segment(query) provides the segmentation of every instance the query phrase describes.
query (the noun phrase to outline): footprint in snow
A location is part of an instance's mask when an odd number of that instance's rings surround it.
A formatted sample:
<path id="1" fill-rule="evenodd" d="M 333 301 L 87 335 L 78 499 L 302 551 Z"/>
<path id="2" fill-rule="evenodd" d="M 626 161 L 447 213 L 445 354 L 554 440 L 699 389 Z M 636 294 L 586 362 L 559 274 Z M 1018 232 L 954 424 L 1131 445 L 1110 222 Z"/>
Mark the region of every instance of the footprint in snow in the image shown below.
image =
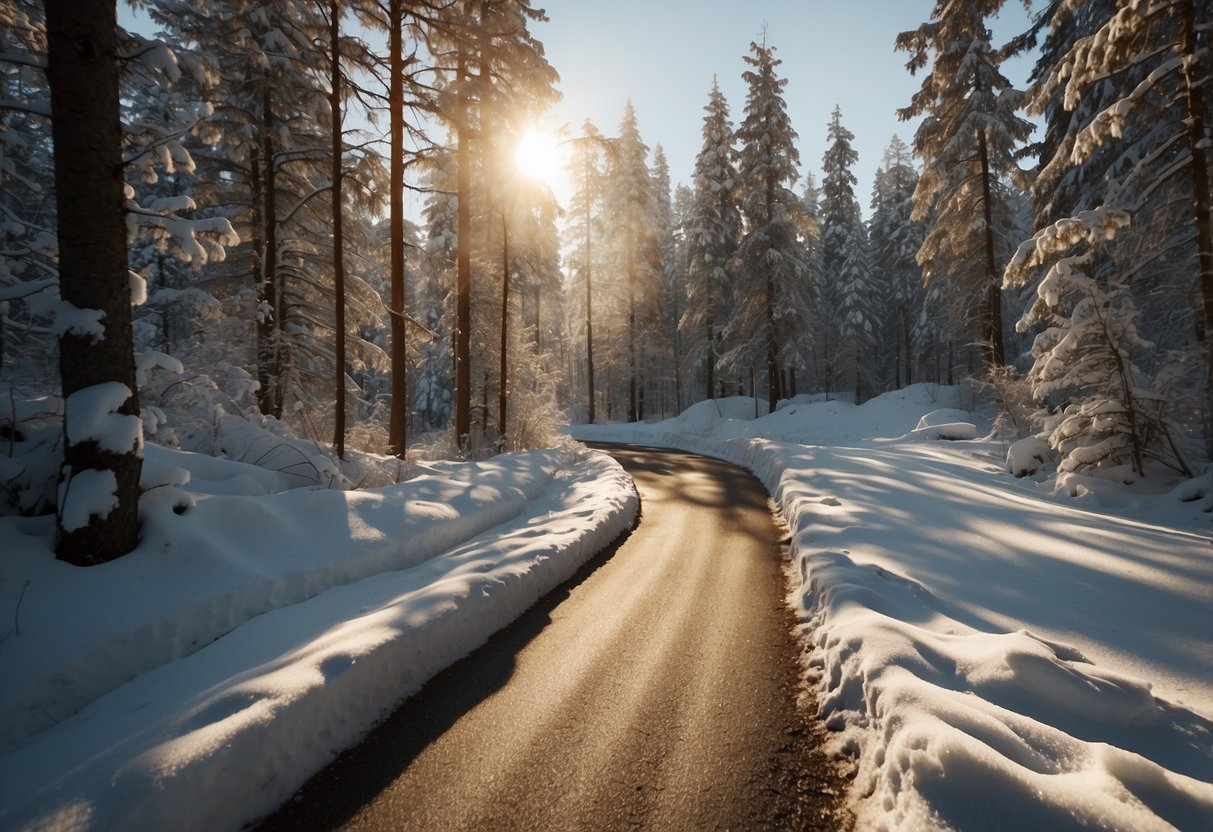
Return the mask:
<path id="1" fill-rule="evenodd" d="M 837 498 L 833 497 L 827 497 L 820 500 L 821 504 L 833 507 L 841 506 L 841 502 Z"/>

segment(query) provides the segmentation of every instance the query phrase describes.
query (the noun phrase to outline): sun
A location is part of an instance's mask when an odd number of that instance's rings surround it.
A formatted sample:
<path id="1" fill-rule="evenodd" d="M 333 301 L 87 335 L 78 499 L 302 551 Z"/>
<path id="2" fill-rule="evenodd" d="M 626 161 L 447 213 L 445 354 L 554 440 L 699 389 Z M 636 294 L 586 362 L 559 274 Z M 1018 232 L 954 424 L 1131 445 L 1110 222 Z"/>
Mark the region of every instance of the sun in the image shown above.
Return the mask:
<path id="1" fill-rule="evenodd" d="M 519 171 L 527 177 L 554 187 L 558 182 L 562 174 L 562 167 L 557 140 L 549 133 L 536 128 L 528 128 L 523 134 L 517 146 L 515 154 L 515 163 Z"/>

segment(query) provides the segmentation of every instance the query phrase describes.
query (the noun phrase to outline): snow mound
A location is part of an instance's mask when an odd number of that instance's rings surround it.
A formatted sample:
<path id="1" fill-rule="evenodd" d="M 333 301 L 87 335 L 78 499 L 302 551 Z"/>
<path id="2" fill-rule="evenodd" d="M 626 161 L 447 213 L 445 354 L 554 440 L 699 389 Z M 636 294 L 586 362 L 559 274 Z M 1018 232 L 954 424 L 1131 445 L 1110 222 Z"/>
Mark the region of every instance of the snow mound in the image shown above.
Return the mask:
<path id="1" fill-rule="evenodd" d="M 984 426 L 961 406 L 960 392 L 921 385 L 856 406 L 840 401 L 790 403 L 773 415 L 749 423 L 721 422 L 713 434 L 679 434 L 673 426 L 613 427 L 612 440 L 659 444 L 709 454 L 748 468 L 765 483 L 791 531 L 793 603 L 811 645 L 809 673 L 835 753 L 851 761 L 855 775 L 848 799 L 861 830 L 1067 829 L 1204 830 L 1213 814 L 1213 657 L 1206 634 L 1213 631 L 1213 574 L 1207 510 L 1213 505 L 1213 473 L 1154 495 L 1109 479 L 1097 503 L 1006 473 L 1026 468 L 1040 448 L 971 438 Z M 911 440 L 958 423 L 969 440 L 962 445 Z M 578 427 L 579 438 L 601 437 L 598 428 Z"/>
<path id="2" fill-rule="evenodd" d="M 729 397 L 720 399 L 712 399 L 694 404 L 678 416 L 659 424 L 673 423 L 679 430 L 689 433 L 707 434 L 713 432 L 721 422 L 732 420 L 750 421 L 755 418 L 755 399 L 748 397 Z M 766 413 L 767 405 L 760 400 L 757 405 L 760 413 Z"/>
<path id="3" fill-rule="evenodd" d="M 1011 444 L 1007 452 L 1006 461 L 1007 471 L 1017 477 L 1022 477 L 1034 474 L 1039 470 L 1051 463 L 1052 454 L 1047 442 L 1037 436 L 1030 436 L 1019 440 Z"/>
<path id="4" fill-rule="evenodd" d="M 9 828 L 154 829 L 197 830 L 236 829 L 278 807 L 310 776 L 366 733 L 392 707 L 439 670 L 472 650 L 562 581 L 633 522 L 638 503 L 630 479 L 613 460 L 596 455 L 556 475 L 513 520 L 468 536 L 469 525 L 455 521 L 464 542 L 428 559 L 401 558 L 402 568 L 336 587 L 256 617 L 200 650 L 142 673 L 0 759 L 0 827 Z M 393 514 L 408 502 L 380 503 L 379 511 Z M 246 546 L 245 557 L 261 553 Z M 328 498 L 341 492 L 317 492 Z"/>

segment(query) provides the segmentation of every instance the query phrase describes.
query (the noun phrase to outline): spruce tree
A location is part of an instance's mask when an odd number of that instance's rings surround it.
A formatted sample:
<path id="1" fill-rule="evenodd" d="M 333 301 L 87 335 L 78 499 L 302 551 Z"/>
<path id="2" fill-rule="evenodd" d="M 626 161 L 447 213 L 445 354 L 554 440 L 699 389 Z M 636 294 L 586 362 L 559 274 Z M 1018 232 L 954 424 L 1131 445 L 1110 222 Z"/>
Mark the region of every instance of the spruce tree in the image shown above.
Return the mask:
<path id="1" fill-rule="evenodd" d="M 895 135 L 886 150 L 873 188 L 872 215 L 869 223 L 873 271 L 887 292 L 883 321 L 883 348 L 889 381 L 898 389 L 914 382 L 917 349 L 913 334 L 915 321 L 923 306 L 922 271 L 916 260 L 924 230 L 922 222 L 911 219 L 913 194 L 919 176 L 912 163 L 910 148 Z"/>
<path id="2" fill-rule="evenodd" d="M 782 395 L 782 367 L 805 365 L 807 358 L 803 351 L 804 334 L 809 330 L 811 291 L 808 254 L 798 232 L 802 219 L 802 203 L 791 189 L 798 177 L 799 153 L 795 146 L 797 136 L 788 118 L 783 92 L 788 80 L 777 77 L 778 59 L 765 43 L 751 43 L 751 54 L 744 57 L 751 68 L 742 74 L 748 86 L 744 120 L 736 132 L 740 147 L 738 162 L 738 194 L 746 227 L 737 252 L 738 278 L 724 335 L 730 346 L 723 362 L 739 374 L 765 361 L 770 412 L 774 412 Z"/>
<path id="3" fill-rule="evenodd" d="M 898 116 L 904 120 L 925 116 L 915 136 L 914 151 L 923 161 L 923 169 L 915 193 L 915 219 L 932 218 L 917 259 L 928 283 L 943 280 L 950 285 L 949 293 L 965 299 L 951 327 L 962 332 L 971 320 L 979 322 L 979 332 L 973 333 L 988 368 L 1006 365 L 1002 314 L 1001 271 L 996 251 L 997 179 L 1018 171 L 1014 156 L 1031 131 L 1031 124 L 1015 114 L 1023 99 L 1001 72 L 1004 55 L 992 45 L 986 19 L 999 12 L 1005 0 L 937 0 L 929 22 L 897 36 L 896 48 L 911 54 L 907 66 L 912 75 L 929 66 L 921 88 Z"/>
<path id="4" fill-rule="evenodd" d="M 720 331 L 726 320 L 734 290 L 735 270 L 734 260 L 741 235 L 741 216 L 736 197 L 738 186 L 734 129 L 729 117 L 728 103 L 714 78 L 702 126 L 703 144 L 696 158 L 693 183 L 694 193 L 686 228 L 687 248 L 687 305 L 679 323 L 688 359 L 702 357 L 706 397 L 716 396 L 716 372 L 719 356 Z"/>
<path id="5" fill-rule="evenodd" d="M 822 274 L 818 323 L 823 342 L 824 367 L 821 374 L 828 392 L 843 385 L 854 391 L 857 403 L 873 383 L 877 331 L 866 232 L 854 189 L 857 179 L 851 171 L 859 156 L 852 146 L 853 133 L 842 125 L 840 108 L 835 106 L 828 128 L 828 146 L 823 158 L 823 178 L 820 208 Z"/>
<path id="6" fill-rule="evenodd" d="M 615 281 L 626 319 L 622 324 L 627 384 L 627 420 L 631 423 L 643 418 L 642 368 L 639 362 L 643 339 L 651 334 L 660 317 L 661 274 L 657 266 L 658 228 L 658 207 L 653 180 L 647 162 L 648 149 L 640 135 L 634 109 L 629 100 L 619 126 L 619 133 L 613 144 L 615 151 L 612 156 L 606 197 L 608 241 L 611 247 Z"/>

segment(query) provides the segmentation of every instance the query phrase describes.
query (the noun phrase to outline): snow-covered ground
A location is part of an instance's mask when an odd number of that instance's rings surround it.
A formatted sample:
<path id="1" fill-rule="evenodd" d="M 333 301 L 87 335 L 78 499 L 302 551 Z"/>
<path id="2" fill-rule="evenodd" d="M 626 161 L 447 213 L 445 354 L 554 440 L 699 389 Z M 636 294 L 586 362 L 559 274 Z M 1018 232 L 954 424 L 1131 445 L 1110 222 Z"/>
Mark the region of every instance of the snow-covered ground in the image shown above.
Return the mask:
<path id="1" fill-rule="evenodd" d="M 851 799 L 861 829 L 1209 829 L 1213 798 L 1213 476 L 1166 488 L 1049 477 L 1015 478 L 1005 472 L 1006 443 L 982 437 L 989 430 L 957 389 L 918 386 L 865 403 L 799 400 L 757 420 L 750 398 L 700 403 L 676 419 L 651 425 L 579 427 L 579 438 L 681 447 L 730 459 L 763 479 L 793 531 L 792 600 L 813 643 L 806 665 L 837 752 L 854 763 Z M 50 557 L 50 518 L 0 518 L 0 828 L 123 828 L 232 829 L 272 808 L 431 674 L 477 646 L 632 522 L 637 502 L 626 473 L 605 457 L 531 451 L 479 463 L 438 463 L 410 482 L 352 493 L 300 485 L 279 471 L 148 446 L 148 478 L 167 484 L 145 497 L 145 536 L 137 552 L 107 565 L 77 570 Z"/>
<path id="2" fill-rule="evenodd" d="M 1213 479 L 1209 475 L 1171 487 L 1069 479 L 1061 489 L 1047 473 L 1019 480 L 1006 473 L 1007 443 L 983 438 L 989 426 L 966 411 L 973 404 L 957 389 L 918 385 L 865 403 L 799 400 L 756 420 L 752 398 L 700 403 L 675 419 L 644 426 L 578 426 L 577 438 L 677 447 L 718 456 L 748 468 L 765 482 L 792 530 L 793 599 L 813 645 L 806 664 L 836 751 L 853 761 L 855 774 L 850 796 L 860 829 L 1028 829 L 1207 830 L 1213 827 L 1213 514 Z"/>
<path id="3" fill-rule="evenodd" d="M 233 830 L 271 810 L 433 674 L 478 646 L 632 524 L 638 507 L 630 477 L 609 457 L 549 451 L 505 455 L 486 462 L 433 464 L 407 483 L 353 492 L 299 486 L 281 471 L 148 446 L 145 481 L 177 483 L 152 490 L 143 500 L 143 538 L 137 551 L 108 564 L 80 569 L 52 559 L 52 517 L 0 519 L 0 828 Z"/>

